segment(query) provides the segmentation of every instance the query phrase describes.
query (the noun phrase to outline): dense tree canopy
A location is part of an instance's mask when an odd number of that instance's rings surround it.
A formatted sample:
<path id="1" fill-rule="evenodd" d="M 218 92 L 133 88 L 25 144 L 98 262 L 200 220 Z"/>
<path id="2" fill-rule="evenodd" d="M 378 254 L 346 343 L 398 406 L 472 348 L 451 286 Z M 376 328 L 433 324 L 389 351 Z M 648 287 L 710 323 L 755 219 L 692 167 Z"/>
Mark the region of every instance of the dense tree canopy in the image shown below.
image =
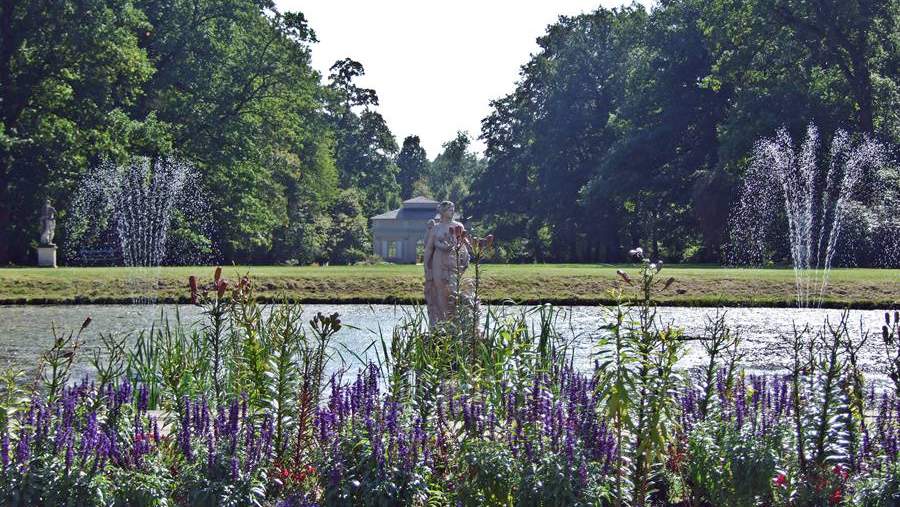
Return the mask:
<path id="1" fill-rule="evenodd" d="M 515 91 L 493 102 L 493 113 L 483 121 L 482 138 L 486 144 L 486 168 L 471 185 L 474 192 L 466 202 L 486 227 L 506 241 L 508 259 L 619 261 L 630 245 L 640 245 L 671 260 L 721 261 L 728 238 L 728 219 L 755 141 L 783 125 L 798 135 L 813 121 L 829 134 L 839 128 L 875 136 L 890 147 L 897 147 L 900 68 L 898 61 L 900 2 L 891 1 L 845 0 L 663 0 L 649 12 L 639 5 L 559 19 L 539 41 L 540 50 L 523 67 Z"/>
<path id="2" fill-rule="evenodd" d="M 826 137 L 839 128 L 875 136 L 895 151 L 900 135 L 900 0 L 663 0 L 650 10 L 638 5 L 561 18 L 538 39 L 539 49 L 523 66 L 515 90 L 495 100 L 482 125 L 483 157 L 473 152 L 470 134 L 459 131 L 431 161 L 414 134 L 399 144 L 380 113 L 377 91 L 358 85 L 365 67 L 350 57 L 336 62 L 324 78 L 309 66 L 317 35 L 301 13 L 279 12 L 269 0 L 0 0 L 0 264 L 32 262 L 41 202 L 49 196 L 60 212 L 60 241 L 66 243 L 66 216 L 75 188 L 105 160 L 124 162 L 135 156 L 173 157 L 195 166 L 212 222 L 201 230 L 183 216 L 173 222 L 174 253 L 203 247 L 224 262 L 357 262 L 369 254 L 368 218 L 418 194 L 457 201 L 474 227 L 496 233 L 502 259 L 514 261 L 616 261 L 636 243 L 669 260 L 722 261 L 730 214 L 756 140 L 783 126 L 797 136 L 813 121 Z M 900 179 L 893 164 L 866 180 L 883 191 L 858 195 L 849 229 L 859 240 L 884 229 Z M 876 256 L 863 252 L 841 261 L 871 263 Z"/>

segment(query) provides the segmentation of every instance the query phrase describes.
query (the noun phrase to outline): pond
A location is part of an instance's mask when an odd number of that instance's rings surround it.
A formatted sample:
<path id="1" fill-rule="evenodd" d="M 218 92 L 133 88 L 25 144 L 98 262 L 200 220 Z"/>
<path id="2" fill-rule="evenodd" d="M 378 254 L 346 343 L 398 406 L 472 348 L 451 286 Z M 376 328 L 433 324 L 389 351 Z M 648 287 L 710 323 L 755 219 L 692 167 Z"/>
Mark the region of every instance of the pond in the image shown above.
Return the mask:
<path id="1" fill-rule="evenodd" d="M 177 311 L 183 325 L 196 326 L 202 316 L 198 307 L 187 305 L 49 305 L 45 306 L 0 306 L 0 366 L 34 370 L 42 353 L 52 344 L 54 327 L 58 333 L 77 331 L 86 317 L 91 316 L 92 322 L 82 335 L 84 346 L 75 367 L 75 378 L 90 373 L 89 356 L 101 343 L 100 334 L 134 335 L 160 323 L 163 315 L 173 321 Z M 745 366 L 752 370 L 772 371 L 785 368 L 789 358 L 784 337 L 791 335 L 795 326 L 821 329 L 825 322 L 838 323 L 844 313 L 838 310 L 770 308 L 731 308 L 726 311 L 726 321 L 741 333 L 746 353 Z M 308 320 L 318 312 L 329 313 L 338 312 L 345 326 L 336 336 L 337 350 L 350 368 L 358 365 L 357 355 L 368 360 L 375 360 L 374 350 L 370 345 L 382 335 L 389 340 L 393 326 L 416 308 L 402 305 L 337 305 L 304 305 L 304 314 Z M 555 328 L 574 343 L 576 367 L 589 368 L 592 363 L 591 355 L 607 312 L 604 308 L 593 306 L 560 307 Z M 847 316 L 855 338 L 868 333 L 869 338 L 861 354 L 861 361 L 865 371 L 884 381 L 881 371 L 884 356 L 880 334 L 885 312 L 881 310 L 853 310 Z M 662 307 L 657 311 L 660 322 L 681 326 L 689 336 L 701 336 L 706 321 L 722 309 Z M 704 356 L 698 343 L 690 342 L 681 364 L 686 368 L 703 362 Z M 494 312 L 502 316 L 513 316 L 534 307 L 493 307 Z M 328 370 L 333 371 L 341 365 L 342 358 L 335 357 Z M 536 314 L 531 312 L 529 319 L 535 325 Z"/>

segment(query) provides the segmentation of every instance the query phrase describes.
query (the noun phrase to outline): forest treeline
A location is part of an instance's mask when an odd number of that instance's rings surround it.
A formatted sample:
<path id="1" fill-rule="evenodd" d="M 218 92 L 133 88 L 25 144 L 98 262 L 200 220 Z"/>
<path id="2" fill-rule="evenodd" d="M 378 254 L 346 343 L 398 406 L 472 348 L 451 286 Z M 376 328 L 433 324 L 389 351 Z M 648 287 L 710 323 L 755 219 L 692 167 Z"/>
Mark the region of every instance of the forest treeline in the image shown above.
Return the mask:
<path id="1" fill-rule="evenodd" d="M 359 86 L 363 65 L 350 57 L 337 61 L 325 77 L 309 65 L 317 35 L 301 12 L 281 12 L 268 0 L 0 0 L 0 264 L 30 264 L 37 244 L 41 203 L 50 197 L 59 211 L 58 242 L 66 243 L 66 215 L 77 186 L 105 159 L 125 163 L 133 156 L 174 157 L 196 167 L 211 220 L 199 230 L 185 216 L 174 219 L 170 251 L 204 250 L 221 262 L 358 262 L 371 253 L 368 217 L 389 209 L 415 194 L 456 201 L 473 228 L 497 235 L 501 261 L 616 261 L 637 244 L 670 261 L 724 261 L 728 218 L 755 141 L 783 125 L 798 135 L 813 121 L 826 136 L 838 128 L 875 136 L 894 149 L 900 139 L 900 0 L 685 0 L 663 1 L 650 10 L 638 5 L 561 18 L 538 39 L 540 49 L 523 65 L 514 91 L 494 101 L 478 135 L 487 147 L 483 156 L 473 152 L 470 133 L 460 132 L 430 158 L 415 135 L 398 142 L 378 110 L 377 91 Z M 862 192 L 849 236 L 863 243 L 846 262 L 876 263 L 878 217 L 864 216 L 874 201 L 896 198 L 898 181 L 891 167 L 879 174 L 878 192 Z M 775 241 L 774 261 L 787 254 Z"/>
<path id="2" fill-rule="evenodd" d="M 828 139 L 839 128 L 879 138 L 895 158 L 900 132 L 900 2 L 891 0 L 673 0 L 660 2 L 650 12 L 639 6 L 562 18 L 539 39 L 540 49 L 522 69 L 517 89 L 493 103 L 493 113 L 483 121 L 482 136 L 486 144 L 487 169 L 478 175 L 467 208 L 505 244 L 511 257 L 544 261 L 623 261 L 630 245 L 641 245 L 656 256 L 675 261 L 728 262 L 730 249 L 728 229 L 729 219 L 756 141 L 785 125 L 798 145 L 808 124 L 814 122 Z M 898 216 L 900 181 L 894 168 L 887 166 L 861 184 L 842 237 L 847 244 L 839 264 L 882 265 L 897 262 L 896 256 L 885 255 L 882 233 L 900 234 Z M 780 231 L 773 231 L 771 260 L 778 262 L 791 258 Z"/>

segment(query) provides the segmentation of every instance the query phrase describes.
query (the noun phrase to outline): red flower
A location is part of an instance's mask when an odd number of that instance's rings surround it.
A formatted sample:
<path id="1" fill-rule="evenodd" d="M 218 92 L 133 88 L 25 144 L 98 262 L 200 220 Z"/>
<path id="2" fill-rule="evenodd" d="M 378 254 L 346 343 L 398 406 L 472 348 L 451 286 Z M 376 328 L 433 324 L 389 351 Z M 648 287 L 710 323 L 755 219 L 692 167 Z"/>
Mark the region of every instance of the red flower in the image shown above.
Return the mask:
<path id="1" fill-rule="evenodd" d="M 217 285 L 221 277 L 222 269 L 219 265 L 215 270 L 214 275 L 214 281 Z"/>
<path id="2" fill-rule="evenodd" d="M 838 504 L 841 502 L 842 498 L 842 493 L 840 487 L 833 492 L 833 493 L 830 498 L 831 502 L 834 504 Z"/>
<path id="3" fill-rule="evenodd" d="M 832 471 L 836 476 L 840 477 L 841 480 L 844 481 L 849 477 L 849 471 L 839 464 L 834 466 Z"/>
<path id="4" fill-rule="evenodd" d="M 773 478 L 773 482 L 776 487 L 786 487 L 787 482 L 787 478 L 785 474 L 783 473 L 779 473 Z"/>

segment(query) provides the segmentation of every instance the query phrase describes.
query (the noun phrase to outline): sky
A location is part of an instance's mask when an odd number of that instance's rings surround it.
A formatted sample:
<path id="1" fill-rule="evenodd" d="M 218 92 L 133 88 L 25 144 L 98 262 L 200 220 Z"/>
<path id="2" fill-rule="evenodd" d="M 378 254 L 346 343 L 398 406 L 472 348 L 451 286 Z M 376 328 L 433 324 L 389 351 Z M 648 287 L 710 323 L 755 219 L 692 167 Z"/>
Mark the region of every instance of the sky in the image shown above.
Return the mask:
<path id="1" fill-rule="evenodd" d="M 407 135 L 418 135 L 431 160 L 441 151 L 441 145 L 453 138 L 458 130 L 468 131 L 473 140 L 480 134 L 480 120 L 490 113 L 490 101 L 513 92 L 520 68 L 537 49 L 536 39 L 561 15 L 574 15 L 592 11 L 600 6 L 611 7 L 628 3 L 618 0 L 275 0 L 280 11 L 303 11 L 319 42 L 312 46 L 312 64 L 326 78 L 331 65 L 337 60 L 349 57 L 363 64 L 367 74 L 358 80 L 358 85 L 376 90 L 380 103 L 378 110 L 384 117 L 400 145 Z M 477 151 L 483 150 L 483 144 L 477 140 L 472 147 Z"/>

